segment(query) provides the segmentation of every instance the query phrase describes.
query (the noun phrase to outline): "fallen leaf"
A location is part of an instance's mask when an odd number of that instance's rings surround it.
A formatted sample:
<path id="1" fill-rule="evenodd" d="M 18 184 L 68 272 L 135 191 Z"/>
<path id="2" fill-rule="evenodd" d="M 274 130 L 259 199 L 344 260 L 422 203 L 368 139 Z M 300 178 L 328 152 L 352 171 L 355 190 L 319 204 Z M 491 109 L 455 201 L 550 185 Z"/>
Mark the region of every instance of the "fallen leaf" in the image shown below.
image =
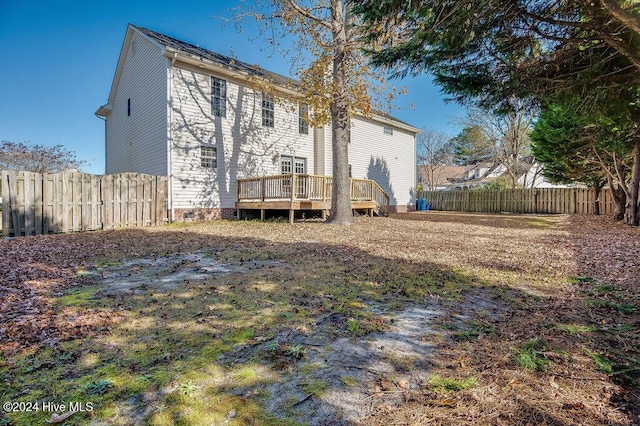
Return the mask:
<path id="1" fill-rule="evenodd" d="M 51 424 L 57 423 L 61 423 L 62 422 L 77 412 L 75 411 L 70 411 L 59 415 L 59 414 L 56 413 L 52 414 L 50 418 L 50 419 L 46 421 Z"/>

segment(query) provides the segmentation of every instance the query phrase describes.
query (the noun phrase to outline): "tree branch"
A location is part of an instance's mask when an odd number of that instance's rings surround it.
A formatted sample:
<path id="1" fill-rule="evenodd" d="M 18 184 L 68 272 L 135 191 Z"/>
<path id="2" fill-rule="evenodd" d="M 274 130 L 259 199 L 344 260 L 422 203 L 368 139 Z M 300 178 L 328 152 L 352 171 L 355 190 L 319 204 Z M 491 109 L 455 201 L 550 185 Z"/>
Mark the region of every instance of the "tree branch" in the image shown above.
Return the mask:
<path id="1" fill-rule="evenodd" d="M 606 0 L 601 0 L 602 6 L 614 17 L 624 25 L 631 30 L 640 36 L 640 19 L 629 13 L 619 6 L 616 1 Z"/>
<path id="2" fill-rule="evenodd" d="M 287 0 L 287 4 L 302 16 L 330 30 L 333 28 L 330 23 L 312 14 L 309 10 L 302 7 L 294 0 Z"/>

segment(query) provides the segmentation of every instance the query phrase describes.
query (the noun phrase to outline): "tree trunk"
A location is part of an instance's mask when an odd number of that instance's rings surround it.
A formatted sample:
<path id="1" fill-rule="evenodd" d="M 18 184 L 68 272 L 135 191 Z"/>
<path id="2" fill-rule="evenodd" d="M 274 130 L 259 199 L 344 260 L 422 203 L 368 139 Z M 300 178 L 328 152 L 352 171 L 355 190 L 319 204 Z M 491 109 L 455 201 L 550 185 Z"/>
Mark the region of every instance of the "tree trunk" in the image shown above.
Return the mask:
<path id="1" fill-rule="evenodd" d="M 625 220 L 626 225 L 638 226 L 640 221 L 640 212 L 638 207 L 640 180 L 640 134 L 636 134 L 635 142 L 632 153 L 632 161 L 631 179 L 629 189 L 629 195 L 627 214 Z"/>
<path id="2" fill-rule="evenodd" d="M 608 176 L 609 188 L 613 196 L 614 202 L 614 220 L 619 221 L 623 220 L 625 216 L 626 204 L 627 199 L 625 189 L 619 184 L 614 186 L 613 180 Z"/>
<path id="3" fill-rule="evenodd" d="M 594 214 L 596 215 L 600 215 L 600 197 L 602 189 L 602 185 L 596 185 L 592 188 L 594 188 L 595 195 L 594 210 Z"/>
<path id="4" fill-rule="evenodd" d="M 332 101 L 330 106 L 332 123 L 333 173 L 332 202 L 329 223 L 348 225 L 354 222 L 351 206 L 351 184 L 349 174 L 349 166 L 348 151 L 350 132 L 349 100 L 346 88 L 348 83 L 347 68 L 349 59 L 345 21 L 342 3 L 334 0 L 332 4 L 333 38 L 335 48 L 333 60 L 332 80 L 333 86 Z"/>

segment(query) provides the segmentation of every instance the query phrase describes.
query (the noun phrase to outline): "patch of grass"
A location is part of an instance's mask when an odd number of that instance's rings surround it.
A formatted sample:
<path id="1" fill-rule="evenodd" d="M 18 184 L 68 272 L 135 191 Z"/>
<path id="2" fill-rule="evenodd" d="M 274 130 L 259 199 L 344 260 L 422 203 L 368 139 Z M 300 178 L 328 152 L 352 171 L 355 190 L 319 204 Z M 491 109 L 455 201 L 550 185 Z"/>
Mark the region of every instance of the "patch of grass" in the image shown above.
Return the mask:
<path id="1" fill-rule="evenodd" d="M 590 299 L 585 302 L 589 307 L 598 308 L 602 308 L 612 310 L 624 314 L 629 314 L 635 312 L 636 308 L 635 304 L 629 303 L 617 303 L 609 300 L 595 299 Z"/>
<path id="2" fill-rule="evenodd" d="M 187 381 L 187 382 L 180 383 L 178 387 L 178 391 L 183 395 L 187 396 L 191 396 L 195 393 L 194 392 L 198 390 L 198 386 L 191 381 Z"/>
<path id="3" fill-rule="evenodd" d="M 360 382 L 357 378 L 350 376 L 342 376 L 341 378 L 341 382 L 346 385 L 346 386 L 351 387 L 357 386 Z"/>
<path id="4" fill-rule="evenodd" d="M 112 387 L 114 383 L 113 380 L 108 379 L 105 379 L 94 382 L 92 382 L 84 386 L 83 392 L 90 395 L 101 395 L 105 393 L 108 389 Z"/>
<path id="5" fill-rule="evenodd" d="M 358 320 L 353 318 L 349 318 L 347 321 L 347 328 L 350 333 L 355 336 L 360 336 L 362 331 L 360 328 L 360 323 Z"/>
<path id="6" fill-rule="evenodd" d="M 588 276 L 577 276 L 571 278 L 572 280 L 573 281 L 577 283 L 594 283 L 595 281 L 596 280 L 592 277 Z"/>
<path id="7" fill-rule="evenodd" d="M 558 330 L 565 332 L 569 334 L 576 335 L 589 333 L 599 330 L 595 327 L 576 324 L 556 324 L 554 327 Z"/>
<path id="8" fill-rule="evenodd" d="M 304 357 L 305 356 L 306 350 L 303 345 L 299 344 L 294 344 L 289 346 L 285 353 L 288 356 L 295 359 L 300 359 Z"/>
<path id="9" fill-rule="evenodd" d="M 477 379 L 473 377 L 462 379 L 455 379 L 441 376 L 438 374 L 431 374 L 428 382 L 431 389 L 437 392 L 446 393 L 454 392 L 477 387 L 478 385 Z"/>
<path id="10" fill-rule="evenodd" d="M 64 294 L 56 299 L 56 303 L 58 306 L 71 307 L 86 306 L 95 301 L 96 292 L 99 290 L 98 286 L 90 285 L 91 286 L 76 287 L 65 290 Z"/>
<path id="11" fill-rule="evenodd" d="M 604 356 L 594 352 L 586 350 L 587 355 L 593 360 L 597 368 L 602 372 L 608 374 L 612 374 L 614 371 L 614 362 Z"/>
<path id="12" fill-rule="evenodd" d="M 476 321 L 466 321 L 459 324 L 454 324 L 449 327 L 452 329 L 451 337 L 455 340 L 460 341 L 472 341 L 483 335 L 484 336 L 494 333 L 494 328 L 492 325 Z"/>
<path id="13" fill-rule="evenodd" d="M 307 394 L 311 394 L 318 398 L 322 397 L 328 386 L 327 382 L 322 380 L 316 379 L 311 379 L 302 384 L 302 390 Z"/>
<path id="14" fill-rule="evenodd" d="M 557 224 L 553 220 L 537 217 L 539 218 L 528 218 L 524 217 L 526 218 L 521 218 L 517 219 L 517 221 L 530 227 L 537 228 L 543 228 L 547 229 L 552 228 L 556 228 Z"/>
<path id="15" fill-rule="evenodd" d="M 135 378 L 135 383 L 140 384 L 149 384 L 151 383 L 153 379 L 153 375 L 149 374 L 143 374 L 145 375 L 141 375 Z"/>
<path id="16" fill-rule="evenodd" d="M 518 366 L 534 371 L 546 371 L 547 367 L 552 362 L 546 358 L 544 354 L 549 348 L 546 342 L 540 339 L 532 339 L 523 344 L 521 348 L 517 350 L 515 361 Z"/>

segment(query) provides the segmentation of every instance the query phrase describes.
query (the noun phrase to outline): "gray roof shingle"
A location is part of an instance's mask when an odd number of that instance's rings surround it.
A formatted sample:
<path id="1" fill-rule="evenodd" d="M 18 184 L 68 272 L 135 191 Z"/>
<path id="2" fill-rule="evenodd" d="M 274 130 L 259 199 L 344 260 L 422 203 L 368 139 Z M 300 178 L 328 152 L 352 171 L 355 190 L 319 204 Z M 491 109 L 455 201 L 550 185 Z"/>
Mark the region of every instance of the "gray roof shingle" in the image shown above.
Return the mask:
<path id="1" fill-rule="evenodd" d="M 298 85 L 297 81 L 287 77 L 264 69 L 256 65 L 252 65 L 238 60 L 186 42 L 181 41 L 172 37 L 138 26 L 132 25 L 135 28 L 162 45 L 174 49 L 187 55 L 195 58 L 211 62 L 226 68 L 257 77 L 265 78 L 277 84 L 287 87 L 294 87 Z"/>

